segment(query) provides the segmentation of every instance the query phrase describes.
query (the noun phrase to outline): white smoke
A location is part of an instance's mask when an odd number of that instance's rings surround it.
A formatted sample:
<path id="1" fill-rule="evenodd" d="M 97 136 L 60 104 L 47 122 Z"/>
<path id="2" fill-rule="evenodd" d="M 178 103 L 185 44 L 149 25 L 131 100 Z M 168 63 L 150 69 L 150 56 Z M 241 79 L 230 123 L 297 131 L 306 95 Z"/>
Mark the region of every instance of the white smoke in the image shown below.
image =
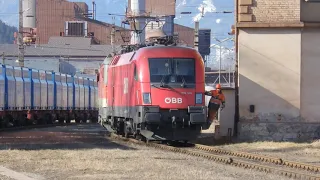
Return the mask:
<path id="1" fill-rule="evenodd" d="M 179 4 L 176 6 L 176 10 L 179 10 L 182 6 L 186 5 L 187 1 L 185 0 L 178 0 L 176 4 Z"/>
<path id="2" fill-rule="evenodd" d="M 214 12 L 216 11 L 216 7 L 213 4 L 212 0 L 203 0 L 203 1 L 198 8 L 198 10 L 201 12 L 199 13 L 194 17 L 193 16 L 193 21 L 199 21 L 202 17 L 203 16 L 208 12 Z M 202 13 L 203 10 L 203 15 Z"/>
<path id="3" fill-rule="evenodd" d="M 224 70 L 229 71 L 234 71 L 235 67 L 235 52 L 234 48 L 229 49 L 222 47 L 221 48 L 221 69 Z M 208 68 L 209 67 L 214 70 L 218 70 L 220 66 L 220 48 L 217 44 L 217 46 L 215 50 L 215 56 L 210 56 L 208 64 Z"/>
<path id="4" fill-rule="evenodd" d="M 187 0 L 177 0 L 176 3 L 177 4 L 176 7 L 176 12 L 179 12 L 182 8 L 183 10 L 183 6 L 184 6 L 187 4 Z M 181 13 L 180 15 L 177 16 L 173 19 L 178 20 L 182 18 L 182 17 Z"/>

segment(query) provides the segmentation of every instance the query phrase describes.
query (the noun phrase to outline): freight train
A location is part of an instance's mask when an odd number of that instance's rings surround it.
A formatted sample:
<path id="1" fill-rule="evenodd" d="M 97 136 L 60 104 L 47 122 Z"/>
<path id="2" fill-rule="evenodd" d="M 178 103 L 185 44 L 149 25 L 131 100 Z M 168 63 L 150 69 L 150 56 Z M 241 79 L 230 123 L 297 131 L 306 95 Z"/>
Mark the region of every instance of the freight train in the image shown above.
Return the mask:
<path id="1" fill-rule="evenodd" d="M 52 124 L 57 120 L 61 123 L 69 123 L 74 118 L 77 123 L 88 121 L 87 120 L 97 121 L 98 113 L 97 109 L 98 105 L 97 96 L 97 82 L 93 79 L 92 79 L 54 72 L 21 67 L 16 67 L 12 66 L 0 65 L 0 128 L 31 125 L 38 124 Z"/>
<path id="2" fill-rule="evenodd" d="M 205 80 L 204 63 L 200 54 L 193 48 L 174 46 L 159 46 L 150 46 L 140 47 L 135 50 L 119 54 L 114 56 L 110 63 L 106 62 L 101 65 L 97 78 L 99 99 L 101 102 L 101 106 L 99 110 L 99 122 L 110 131 L 127 137 L 132 136 L 142 138 L 147 141 L 152 140 L 169 141 L 182 141 L 186 142 L 196 138 L 201 133 L 201 129 L 207 125 L 207 109 L 204 96 L 205 88 Z"/>

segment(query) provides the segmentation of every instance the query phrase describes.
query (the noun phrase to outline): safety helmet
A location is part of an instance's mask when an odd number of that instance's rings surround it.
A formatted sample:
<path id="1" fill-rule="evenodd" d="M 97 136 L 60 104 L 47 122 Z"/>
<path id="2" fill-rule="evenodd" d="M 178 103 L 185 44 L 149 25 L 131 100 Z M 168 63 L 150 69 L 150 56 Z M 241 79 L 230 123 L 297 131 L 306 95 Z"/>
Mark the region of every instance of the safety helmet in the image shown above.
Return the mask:
<path id="1" fill-rule="evenodd" d="M 220 84 L 216 84 L 216 89 L 221 89 L 221 85 Z"/>

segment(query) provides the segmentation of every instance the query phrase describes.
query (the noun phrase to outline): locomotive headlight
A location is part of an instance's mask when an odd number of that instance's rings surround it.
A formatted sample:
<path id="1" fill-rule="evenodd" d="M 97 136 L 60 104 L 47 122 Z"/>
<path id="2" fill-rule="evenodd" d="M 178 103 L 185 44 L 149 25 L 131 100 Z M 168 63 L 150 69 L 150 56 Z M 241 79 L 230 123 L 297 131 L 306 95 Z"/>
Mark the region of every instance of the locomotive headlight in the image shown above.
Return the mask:
<path id="1" fill-rule="evenodd" d="M 202 99 L 203 97 L 202 93 L 196 93 L 196 104 L 202 104 Z"/>
<path id="2" fill-rule="evenodd" d="M 144 104 L 151 104 L 151 97 L 150 93 L 143 93 L 143 100 Z"/>

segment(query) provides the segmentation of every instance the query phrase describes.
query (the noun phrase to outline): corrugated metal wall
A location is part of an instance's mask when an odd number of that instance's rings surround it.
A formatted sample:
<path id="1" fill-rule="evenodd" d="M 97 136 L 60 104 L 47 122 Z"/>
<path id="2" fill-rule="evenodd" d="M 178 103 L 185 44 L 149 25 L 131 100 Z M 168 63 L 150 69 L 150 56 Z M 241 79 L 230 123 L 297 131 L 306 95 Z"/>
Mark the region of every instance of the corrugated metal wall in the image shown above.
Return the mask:
<path id="1" fill-rule="evenodd" d="M 87 11 L 88 7 L 85 3 L 72 3 L 65 1 L 60 0 L 56 1 L 46 0 L 38 0 L 37 3 L 37 9 L 36 13 L 37 23 L 37 32 L 39 39 L 40 43 L 46 44 L 48 41 L 50 36 L 59 36 L 61 32 L 65 31 L 64 30 L 64 23 L 65 21 L 69 21 L 76 20 L 76 15 Z"/>
<path id="2" fill-rule="evenodd" d="M 175 0 L 146 0 L 146 11 L 147 13 L 151 13 L 153 15 L 159 15 L 168 16 L 175 15 L 175 7 L 176 3 Z M 128 10 L 131 10 L 131 0 L 128 0 Z"/>
<path id="3" fill-rule="evenodd" d="M 194 29 L 184 26 L 178 24 L 174 24 L 174 32 L 179 34 L 179 40 L 180 42 L 185 44 L 191 47 L 194 47 Z"/>
<path id="4" fill-rule="evenodd" d="M 88 12 L 88 6 L 84 3 L 76 3 L 59 0 L 51 1 L 53 0 L 37 0 L 37 31 L 40 44 L 48 44 L 49 37 L 56 36 L 60 36 L 60 32 L 64 32 L 64 27 L 65 21 L 84 20 L 81 18 L 77 18 L 76 16 L 84 12 Z M 154 15 L 175 15 L 175 0 L 147 0 L 146 3 L 146 9 Z M 101 44 L 110 44 L 111 25 L 100 21 L 88 20 L 88 32 L 94 32 L 95 36 L 97 42 Z M 194 33 L 193 29 L 181 25 L 175 24 L 174 27 L 174 31 L 179 33 L 180 40 L 188 45 L 193 47 Z M 167 20 L 168 24 L 164 26 L 165 33 L 170 32 L 173 26 L 173 17 L 170 17 L 172 21 Z M 119 33 L 116 33 L 116 44 L 123 44 L 122 38 Z M 126 38 L 130 37 L 128 33 L 122 33 Z M 130 6 L 130 0 L 128 0 L 129 4 Z M 117 27 L 118 30 L 121 27 Z"/>

